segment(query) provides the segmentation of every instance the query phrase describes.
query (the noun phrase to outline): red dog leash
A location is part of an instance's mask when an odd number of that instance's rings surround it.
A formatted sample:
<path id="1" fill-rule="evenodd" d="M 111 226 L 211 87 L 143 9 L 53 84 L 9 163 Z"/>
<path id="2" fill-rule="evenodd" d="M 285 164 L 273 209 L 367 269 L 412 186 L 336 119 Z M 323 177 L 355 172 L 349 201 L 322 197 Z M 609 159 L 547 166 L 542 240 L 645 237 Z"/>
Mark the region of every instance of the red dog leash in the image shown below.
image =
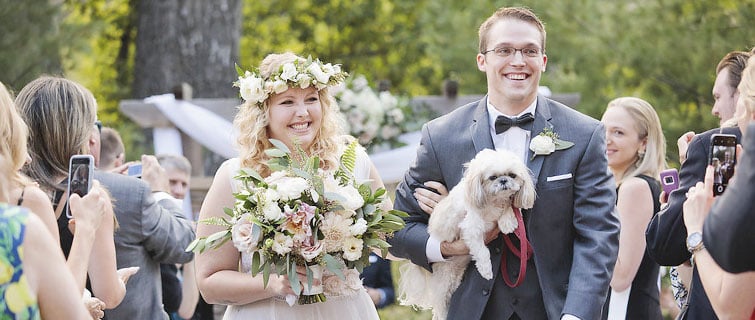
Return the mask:
<path id="1" fill-rule="evenodd" d="M 516 218 L 519 226 L 514 231 L 514 233 L 520 241 L 520 248 L 524 248 L 521 251 L 513 244 L 509 237 L 509 234 L 503 234 L 504 241 L 509 250 L 520 259 L 520 268 L 518 277 L 515 283 L 512 283 L 506 269 L 506 251 L 502 252 L 501 259 L 501 272 L 504 281 L 508 286 L 513 288 L 519 286 L 525 277 L 527 262 L 533 254 L 533 250 L 526 236 L 526 230 L 521 211 L 517 208 L 512 206 Z"/>

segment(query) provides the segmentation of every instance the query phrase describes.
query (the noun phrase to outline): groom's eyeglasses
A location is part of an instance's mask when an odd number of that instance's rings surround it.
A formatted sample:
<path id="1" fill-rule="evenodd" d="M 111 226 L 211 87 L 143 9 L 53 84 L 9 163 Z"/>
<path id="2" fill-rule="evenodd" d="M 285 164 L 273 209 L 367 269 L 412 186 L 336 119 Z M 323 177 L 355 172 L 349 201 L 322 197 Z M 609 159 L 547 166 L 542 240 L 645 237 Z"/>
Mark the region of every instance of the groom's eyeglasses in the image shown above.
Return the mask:
<path id="1" fill-rule="evenodd" d="M 538 57 L 541 53 L 540 49 L 536 47 L 515 48 L 513 47 L 497 47 L 480 53 L 485 54 L 492 52 L 498 56 L 504 58 L 514 56 L 516 52 L 520 52 L 523 57 L 534 58 Z"/>

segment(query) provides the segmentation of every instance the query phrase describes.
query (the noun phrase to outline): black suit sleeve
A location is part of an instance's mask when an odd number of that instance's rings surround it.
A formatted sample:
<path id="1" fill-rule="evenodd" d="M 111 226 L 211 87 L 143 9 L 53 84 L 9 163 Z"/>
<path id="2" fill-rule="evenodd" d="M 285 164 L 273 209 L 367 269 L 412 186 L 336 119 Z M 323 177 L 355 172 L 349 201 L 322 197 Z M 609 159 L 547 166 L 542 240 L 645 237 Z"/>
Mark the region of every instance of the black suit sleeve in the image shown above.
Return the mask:
<path id="1" fill-rule="evenodd" d="M 688 260 L 691 256 L 686 247 L 686 239 L 687 231 L 684 223 L 682 207 L 686 197 L 686 193 L 690 187 L 703 180 L 708 160 L 708 151 L 710 135 L 710 131 L 695 137 L 690 143 L 687 154 L 687 159 L 683 164 L 679 173 L 680 185 L 678 189 L 672 192 L 669 196 L 668 206 L 660 211 L 652 219 L 646 231 L 647 252 L 658 264 L 666 266 L 677 266 Z"/>
<path id="2" fill-rule="evenodd" d="M 705 222 L 703 230 L 703 239 L 706 247 L 713 258 L 725 271 L 736 273 L 755 270 L 755 255 L 752 250 L 755 245 L 755 192 L 755 123 L 751 123 L 748 127 L 744 148 L 744 154 L 741 158 L 736 168 L 735 179 L 720 198 L 716 200 L 710 213 Z"/>

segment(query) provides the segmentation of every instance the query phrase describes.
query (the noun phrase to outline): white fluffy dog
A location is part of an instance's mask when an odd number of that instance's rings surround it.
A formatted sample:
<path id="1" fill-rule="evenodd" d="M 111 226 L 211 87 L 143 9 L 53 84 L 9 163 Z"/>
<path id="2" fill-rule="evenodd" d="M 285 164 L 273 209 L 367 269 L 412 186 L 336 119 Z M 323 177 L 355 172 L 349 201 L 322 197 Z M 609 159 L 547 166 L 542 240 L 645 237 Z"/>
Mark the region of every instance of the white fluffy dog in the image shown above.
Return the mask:
<path id="1" fill-rule="evenodd" d="M 438 203 L 430 217 L 428 225 L 428 233 L 441 241 L 451 242 L 462 238 L 469 249 L 471 255 L 453 256 L 444 261 L 432 263 L 432 273 L 421 267 L 408 262 L 401 267 L 401 277 L 399 285 L 399 299 L 402 305 L 413 305 L 421 309 L 433 308 L 433 319 L 445 319 L 450 298 L 460 284 L 463 274 L 471 259 L 475 260 L 476 267 L 481 276 L 488 280 L 494 278 L 490 258 L 490 253 L 485 243 L 485 234 L 497 225 L 502 233 L 512 233 L 518 226 L 512 206 L 527 210 L 533 206 L 535 198 L 535 189 L 528 169 L 519 157 L 510 152 L 485 149 L 467 164 L 465 173 L 458 185 L 451 190 L 448 196 Z"/>

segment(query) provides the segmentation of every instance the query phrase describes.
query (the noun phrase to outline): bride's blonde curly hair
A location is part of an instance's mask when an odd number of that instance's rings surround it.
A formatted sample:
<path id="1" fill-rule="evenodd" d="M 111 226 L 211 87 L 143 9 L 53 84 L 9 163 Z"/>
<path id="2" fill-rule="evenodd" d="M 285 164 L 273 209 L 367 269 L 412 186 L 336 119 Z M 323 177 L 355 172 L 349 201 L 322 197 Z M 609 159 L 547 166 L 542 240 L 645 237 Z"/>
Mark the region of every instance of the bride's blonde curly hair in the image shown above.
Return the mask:
<path id="1" fill-rule="evenodd" d="M 265 155 L 264 150 L 272 148 L 268 131 L 269 119 L 269 105 L 270 97 L 268 97 L 260 107 L 254 102 L 245 102 L 240 106 L 237 114 L 234 119 L 234 126 L 238 131 L 237 145 L 239 149 L 239 156 L 241 167 L 252 168 L 264 176 L 270 175 L 270 170 L 263 164 L 270 158 Z M 311 156 L 317 156 L 321 159 L 320 167 L 326 170 L 335 170 L 338 165 L 338 152 L 344 143 L 344 135 L 343 124 L 337 104 L 326 87 L 318 91 L 319 99 L 322 106 L 322 117 L 321 126 L 309 150 L 304 150 Z M 270 54 L 265 57 L 259 67 L 260 75 L 266 79 L 279 70 L 283 64 L 296 61 L 305 62 L 306 59 L 289 52 L 279 54 Z"/>

